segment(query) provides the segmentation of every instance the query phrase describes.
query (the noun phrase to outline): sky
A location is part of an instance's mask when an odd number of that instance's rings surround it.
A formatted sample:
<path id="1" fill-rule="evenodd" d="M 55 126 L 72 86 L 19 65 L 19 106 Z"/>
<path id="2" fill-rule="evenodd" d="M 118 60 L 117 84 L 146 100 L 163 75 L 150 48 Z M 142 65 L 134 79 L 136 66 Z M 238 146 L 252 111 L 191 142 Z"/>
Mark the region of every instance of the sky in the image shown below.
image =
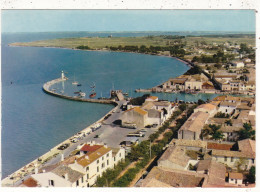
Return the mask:
<path id="1" fill-rule="evenodd" d="M 1 16 L 2 26 L 2 32 L 45 32 L 68 31 L 224 31 L 247 32 L 255 32 L 255 12 L 252 10 L 2 10 Z"/>

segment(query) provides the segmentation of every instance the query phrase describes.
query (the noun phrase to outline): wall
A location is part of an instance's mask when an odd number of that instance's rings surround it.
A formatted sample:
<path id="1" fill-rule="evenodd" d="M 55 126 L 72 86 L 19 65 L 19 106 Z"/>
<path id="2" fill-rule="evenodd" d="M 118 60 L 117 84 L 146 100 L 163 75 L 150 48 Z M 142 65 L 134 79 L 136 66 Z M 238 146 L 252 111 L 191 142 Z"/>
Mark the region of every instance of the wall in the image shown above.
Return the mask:
<path id="1" fill-rule="evenodd" d="M 235 111 L 236 107 L 228 106 L 230 107 L 226 106 L 220 106 L 218 110 L 218 112 L 227 113 L 227 114 L 231 114 L 233 111 L 234 109 Z"/>
<path id="2" fill-rule="evenodd" d="M 233 161 L 231 161 L 231 157 L 227 157 L 227 159 L 225 162 L 225 157 L 223 156 L 217 156 L 219 157 L 213 156 L 213 160 L 217 160 L 215 161 L 223 163 L 225 164 L 232 168 L 236 169 L 237 168 L 236 165 L 238 163 L 235 163 L 241 159 L 238 157 L 233 157 Z M 251 166 L 255 165 L 255 159 L 253 164 L 252 162 L 252 159 L 248 158 L 245 163 L 247 166 L 247 170 L 249 170 Z M 242 169 L 246 168 L 242 166 L 241 166 Z"/>
<path id="3" fill-rule="evenodd" d="M 199 139 L 200 133 L 197 133 L 185 130 L 181 130 L 179 131 L 178 132 L 178 139 L 184 139 L 191 140 L 199 140 L 200 138 Z M 195 139 L 194 138 L 194 133 L 195 135 Z"/>
<path id="4" fill-rule="evenodd" d="M 242 185 L 242 180 L 238 179 L 230 179 L 229 177 L 229 183 L 233 184 Z M 237 183 L 236 184 L 236 182 L 237 182 Z"/>
<path id="5" fill-rule="evenodd" d="M 142 128 L 146 126 L 147 123 L 146 123 L 148 116 L 147 114 L 143 115 L 142 115 L 138 113 L 133 110 L 125 112 L 124 112 L 122 116 L 122 123 L 127 123 L 136 124 L 138 128 Z"/>
<path id="6" fill-rule="evenodd" d="M 202 82 L 198 81 L 186 81 L 185 84 L 185 90 L 191 90 L 200 89 L 201 91 L 202 87 Z"/>

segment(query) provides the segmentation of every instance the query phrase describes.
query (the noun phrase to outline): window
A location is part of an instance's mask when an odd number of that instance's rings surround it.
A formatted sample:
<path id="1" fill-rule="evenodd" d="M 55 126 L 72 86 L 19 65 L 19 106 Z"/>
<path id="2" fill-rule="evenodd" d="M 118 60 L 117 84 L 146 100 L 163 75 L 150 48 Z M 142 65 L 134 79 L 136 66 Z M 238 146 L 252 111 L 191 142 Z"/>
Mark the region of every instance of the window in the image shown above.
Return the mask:
<path id="1" fill-rule="evenodd" d="M 87 166 L 86 171 L 89 171 L 89 167 L 88 168 Z"/>
<path id="2" fill-rule="evenodd" d="M 79 180 L 76 181 L 76 186 L 79 186 Z"/>
<path id="3" fill-rule="evenodd" d="M 121 153 L 119 153 L 119 157 L 121 157 Z"/>
<path id="4" fill-rule="evenodd" d="M 97 160 L 97 165 L 99 162 L 99 160 Z"/>
<path id="5" fill-rule="evenodd" d="M 107 160 L 107 165 L 109 165 L 109 160 Z"/>
<path id="6" fill-rule="evenodd" d="M 81 181 L 82 184 L 84 181 L 82 176 Z"/>
<path id="7" fill-rule="evenodd" d="M 54 180 L 49 180 L 49 186 L 54 186 Z"/>
<path id="8" fill-rule="evenodd" d="M 99 167 L 97 165 L 97 172 L 99 172 Z"/>
<path id="9" fill-rule="evenodd" d="M 109 157 L 109 153 L 105 156 Z"/>
<path id="10" fill-rule="evenodd" d="M 104 160 L 104 156 L 102 156 L 102 160 Z"/>
<path id="11" fill-rule="evenodd" d="M 224 160 L 225 161 L 227 161 L 227 157 L 225 155 Z"/>
<path id="12" fill-rule="evenodd" d="M 87 173 L 86 178 L 89 179 L 89 174 L 88 175 Z"/>
<path id="13" fill-rule="evenodd" d="M 231 162 L 233 162 L 233 157 L 231 157 Z"/>
<path id="14" fill-rule="evenodd" d="M 254 159 L 252 159 L 252 164 L 254 164 Z"/>
<path id="15" fill-rule="evenodd" d="M 114 157 L 114 161 L 116 161 L 116 157 Z"/>
<path id="16" fill-rule="evenodd" d="M 101 167 L 104 168 L 105 167 L 105 163 L 102 163 Z"/>

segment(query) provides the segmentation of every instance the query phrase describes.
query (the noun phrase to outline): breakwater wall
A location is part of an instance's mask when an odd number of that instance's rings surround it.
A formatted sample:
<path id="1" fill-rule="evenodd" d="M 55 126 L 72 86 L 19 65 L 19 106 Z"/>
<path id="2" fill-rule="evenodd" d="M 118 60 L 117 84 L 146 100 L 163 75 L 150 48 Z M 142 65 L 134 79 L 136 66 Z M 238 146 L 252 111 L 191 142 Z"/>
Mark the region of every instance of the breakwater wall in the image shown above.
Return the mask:
<path id="1" fill-rule="evenodd" d="M 55 84 L 67 80 L 61 79 L 63 78 L 59 78 L 48 82 L 43 85 L 43 91 L 48 94 L 65 99 L 77 101 L 84 102 L 100 103 L 105 104 L 112 104 L 116 106 L 117 104 L 118 103 L 114 100 L 110 99 L 91 99 L 85 98 L 74 96 L 70 96 L 61 94 L 51 90 L 50 91 L 50 87 Z"/>

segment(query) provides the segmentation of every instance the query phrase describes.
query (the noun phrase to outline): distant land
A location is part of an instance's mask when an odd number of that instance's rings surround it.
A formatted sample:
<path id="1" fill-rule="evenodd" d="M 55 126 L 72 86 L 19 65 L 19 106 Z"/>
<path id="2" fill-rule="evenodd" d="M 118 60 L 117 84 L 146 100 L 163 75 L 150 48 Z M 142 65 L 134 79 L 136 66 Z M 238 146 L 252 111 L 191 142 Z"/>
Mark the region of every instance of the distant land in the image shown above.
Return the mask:
<path id="1" fill-rule="evenodd" d="M 255 46 L 255 33 L 234 33 L 223 32 L 220 34 L 216 34 L 216 32 L 208 32 L 204 35 L 198 35 L 197 37 L 195 32 L 190 33 L 190 35 L 182 33 L 184 35 L 178 35 L 171 33 L 171 35 L 167 35 L 167 32 L 160 32 L 164 35 L 151 35 L 151 33 L 157 33 L 155 32 L 138 32 L 141 33 L 148 33 L 150 34 L 145 36 L 125 37 L 114 37 L 111 31 L 111 35 L 106 37 L 101 37 L 97 35 L 96 37 L 88 37 L 86 34 L 86 37 L 68 38 L 53 39 L 49 40 L 44 40 L 29 42 L 18 42 L 10 44 L 12 46 L 21 46 L 44 47 L 50 47 L 65 48 L 76 49 L 80 46 L 86 46 L 93 50 L 107 48 L 111 47 L 126 46 L 137 46 L 139 47 L 143 45 L 146 46 L 174 46 L 176 41 L 181 41 L 188 47 L 193 45 L 197 42 L 205 42 L 208 44 L 216 43 L 220 44 L 221 43 L 230 42 L 238 44 L 245 43 L 250 45 Z M 177 32 L 180 34 L 182 32 Z"/>

